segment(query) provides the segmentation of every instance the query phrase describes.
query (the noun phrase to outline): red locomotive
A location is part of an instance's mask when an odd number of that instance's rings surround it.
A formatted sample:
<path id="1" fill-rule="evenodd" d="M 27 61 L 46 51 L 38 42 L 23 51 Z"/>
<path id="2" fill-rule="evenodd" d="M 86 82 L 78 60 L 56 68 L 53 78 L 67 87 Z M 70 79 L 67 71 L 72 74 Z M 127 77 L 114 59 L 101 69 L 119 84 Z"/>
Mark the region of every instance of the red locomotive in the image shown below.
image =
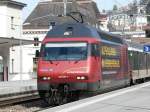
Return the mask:
<path id="1" fill-rule="evenodd" d="M 37 70 L 38 78 L 38 86 L 39 94 L 43 97 L 48 97 L 50 103 L 58 103 L 62 102 L 67 99 L 67 100 L 78 95 L 79 91 L 92 91 L 92 92 L 126 85 L 130 83 L 131 79 L 129 71 L 128 55 L 127 50 L 127 46 L 125 42 L 120 38 L 105 32 L 96 29 L 87 25 L 80 23 L 64 23 L 64 24 L 56 26 L 50 31 L 42 42 L 39 60 L 38 61 L 38 72 Z"/>

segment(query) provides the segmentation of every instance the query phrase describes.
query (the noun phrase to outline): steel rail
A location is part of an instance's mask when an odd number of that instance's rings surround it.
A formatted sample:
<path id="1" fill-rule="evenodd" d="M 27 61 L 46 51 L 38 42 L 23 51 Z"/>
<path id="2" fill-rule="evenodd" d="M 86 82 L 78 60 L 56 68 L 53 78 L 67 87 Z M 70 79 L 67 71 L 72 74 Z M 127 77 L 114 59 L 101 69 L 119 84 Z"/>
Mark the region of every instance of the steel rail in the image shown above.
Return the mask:
<path id="1" fill-rule="evenodd" d="M 12 96 L 8 97 L 0 98 L 0 107 L 11 105 L 24 102 L 27 101 L 33 100 L 40 99 L 40 98 L 37 92 L 35 93 L 21 94 L 22 95 Z"/>

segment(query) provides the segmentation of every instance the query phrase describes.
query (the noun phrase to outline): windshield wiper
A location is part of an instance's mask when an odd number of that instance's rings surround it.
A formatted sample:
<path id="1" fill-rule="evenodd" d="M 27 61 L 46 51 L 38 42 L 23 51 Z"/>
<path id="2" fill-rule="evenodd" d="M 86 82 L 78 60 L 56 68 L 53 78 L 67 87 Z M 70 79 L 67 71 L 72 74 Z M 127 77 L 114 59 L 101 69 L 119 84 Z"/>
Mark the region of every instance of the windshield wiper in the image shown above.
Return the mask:
<path id="1" fill-rule="evenodd" d="M 74 64 L 75 64 L 82 60 L 82 58 L 81 58 L 77 60 L 75 60 Z"/>
<path id="2" fill-rule="evenodd" d="M 53 61 L 49 59 L 45 58 L 43 58 L 44 60 L 50 62 L 50 64 L 53 64 Z"/>
<path id="3" fill-rule="evenodd" d="M 73 63 L 75 64 L 79 62 L 81 60 L 77 60 Z"/>
<path id="4" fill-rule="evenodd" d="M 53 61 L 51 60 L 47 60 L 51 63 L 49 64 L 53 64 Z"/>

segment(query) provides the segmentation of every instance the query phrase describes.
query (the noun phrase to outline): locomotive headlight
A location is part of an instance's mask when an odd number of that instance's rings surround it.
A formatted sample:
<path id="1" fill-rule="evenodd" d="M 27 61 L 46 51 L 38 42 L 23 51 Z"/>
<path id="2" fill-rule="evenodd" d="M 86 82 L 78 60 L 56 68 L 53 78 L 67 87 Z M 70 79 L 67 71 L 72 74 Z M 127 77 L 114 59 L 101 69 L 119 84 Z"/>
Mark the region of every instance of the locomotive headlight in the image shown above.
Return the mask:
<path id="1" fill-rule="evenodd" d="M 89 79 L 85 76 L 77 76 L 77 80 L 86 80 Z"/>
<path id="2" fill-rule="evenodd" d="M 43 77 L 43 80 L 50 80 L 52 78 L 50 77 Z"/>
<path id="3" fill-rule="evenodd" d="M 48 78 L 44 77 L 43 76 L 43 80 L 46 80 Z"/>
<path id="4" fill-rule="evenodd" d="M 83 76 L 82 75 L 81 80 L 85 80 L 85 77 Z"/>
<path id="5" fill-rule="evenodd" d="M 79 76 L 78 75 L 77 80 L 80 80 L 82 78 Z"/>
<path id="6" fill-rule="evenodd" d="M 47 80 L 50 80 L 51 78 L 52 77 L 47 77 Z"/>

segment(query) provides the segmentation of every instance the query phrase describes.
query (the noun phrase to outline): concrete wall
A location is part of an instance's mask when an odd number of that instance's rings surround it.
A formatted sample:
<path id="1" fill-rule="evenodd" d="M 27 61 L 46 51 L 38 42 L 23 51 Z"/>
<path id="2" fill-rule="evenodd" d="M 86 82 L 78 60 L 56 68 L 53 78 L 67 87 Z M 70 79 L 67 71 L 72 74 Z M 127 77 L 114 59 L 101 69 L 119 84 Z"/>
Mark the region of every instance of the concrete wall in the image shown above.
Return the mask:
<path id="1" fill-rule="evenodd" d="M 0 31 L 0 37 L 5 37 L 9 38 L 13 37 L 16 38 L 20 38 L 21 36 L 21 21 L 22 23 L 21 16 L 21 12 L 23 12 L 19 9 L 9 7 L 5 6 L 0 6 L 0 20 L 1 24 Z M 13 23 L 12 25 L 11 19 L 13 16 Z M 13 24 L 13 28 L 11 27 Z"/>
<path id="2" fill-rule="evenodd" d="M 25 45 L 23 46 L 19 47 L 21 46 L 15 47 L 13 49 L 14 51 L 9 50 L 11 51 L 10 58 L 11 56 L 10 61 L 11 64 L 10 65 L 10 76 L 9 80 L 27 80 L 32 79 L 36 77 L 34 73 L 33 75 L 33 57 L 35 57 L 35 49 L 34 51 L 33 46 L 29 45 Z M 13 58 L 13 63 L 12 61 Z"/>
<path id="3" fill-rule="evenodd" d="M 7 9 L 7 13 L 9 16 L 7 19 L 7 23 L 8 27 L 7 25 L 7 29 L 8 33 L 7 31 L 7 37 L 21 38 L 22 36 L 22 10 L 14 8 L 8 7 Z M 11 22 L 11 17 L 15 18 L 13 19 L 13 23 L 12 25 Z M 12 29 L 11 24 L 13 27 Z"/>
<path id="4" fill-rule="evenodd" d="M 6 31 L 7 27 L 7 16 L 8 18 L 7 13 L 7 7 L 5 6 L 0 6 L 0 25 L 1 23 L 0 28 L 0 37 L 6 37 L 7 33 L 7 29 Z"/>

